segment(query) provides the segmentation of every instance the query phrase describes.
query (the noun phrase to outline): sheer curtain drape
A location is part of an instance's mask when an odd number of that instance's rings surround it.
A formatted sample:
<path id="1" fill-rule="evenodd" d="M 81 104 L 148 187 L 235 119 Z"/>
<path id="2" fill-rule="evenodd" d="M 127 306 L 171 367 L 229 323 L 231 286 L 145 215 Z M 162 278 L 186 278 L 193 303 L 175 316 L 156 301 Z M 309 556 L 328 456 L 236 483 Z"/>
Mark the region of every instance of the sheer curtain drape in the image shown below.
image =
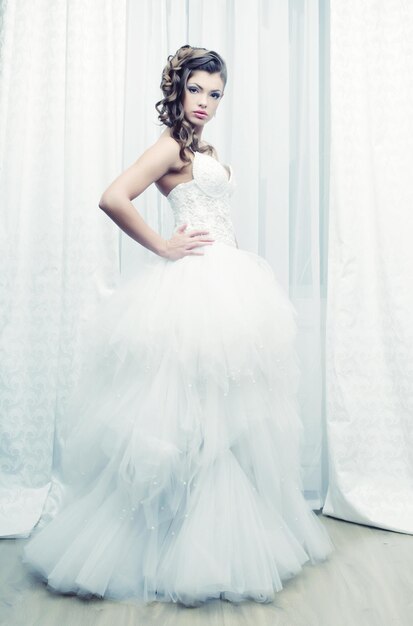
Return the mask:
<path id="1" fill-rule="evenodd" d="M 154 104 L 160 98 L 159 81 L 166 58 L 185 42 L 218 50 L 228 62 L 229 80 L 221 106 L 205 137 L 217 146 L 221 162 L 233 164 L 237 189 L 234 196 L 233 218 L 240 247 L 265 256 L 299 311 L 298 352 L 302 362 L 301 405 L 306 437 L 303 453 L 303 478 L 307 498 L 315 509 L 323 503 L 322 466 L 322 334 L 320 302 L 320 188 L 323 182 L 323 168 L 318 167 L 320 155 L 320 84 L 319 5 L 316 0 L 102 0 L 12 1 L 1 3 L 0 116 L 0 190 L 5 227 L 2 231 L 1 374 L 2 380 L 0 438 L 0 535 L 7 536 L 26 535 L 39 519 L 47 492 L 55 483 L 53 472 L 59 447 L 59 422 L 64 414 L 66 398 L 76 382 L 82 357 L 82 322 L 96 315 L 107 294 L 146 264 L 151 253 L 123 234 L 96 207 L 103 189 L 147 147 L 157 139 L 159 132 Z M 166 237 L 172 233 L 172 215 L 166 201 L 152 185 L 134 204 L 149 224 Z"/>
<path id="2" fill-rule="evenodd" d="M 322 292 L 325 243 L 323 238 L 324 204 L 320 192 L 324 184 L 323 148 L 324 118 L 319 116 L 325 105 L 325 87 L 324 60 L 327 19 L 325 4 L 312 0 L 287 0 L 276 2 L 265 0 L 190 0 L 143 0 L 129 3 L 124 166 L 128 165 L 160 135 L 154 104 L 160 97 L 159 85 L 161 72 L 168 54 L 172 54 L 184 43 L 214 49 L 221 53 L 228 65 L 229 81 L 215 119 L 207 127 L 203 136 L 217 147 L 220 161 L 233 164 L 237 187 L 233 201 L 233 218 L 240 247 L 259 253 L 270 262 L 278 279 L 289 293 L 299 313 L 299 334 L 297 347 L 302 364 L 300 400 L 305 430 L 305 445 L 303 451 L 303 477 L 306 497 L 315 509 L 323 505 L 327 469 L 324 429 L 323 374 L 324 301 Z M 167 237 L 172 233 L 172 216 L 168 205 L 155 188 L 150 188 L 134 203 L 147 222 Z M 122 234 L 122 276 L 126 278 L 137 271 L 149 253 Z"/>
<path id="3" fill-rule="evenodd" d="M 305 430 L 305 444 L 302 456 L 306 496 L 316 509 L 321 507 L 324 501 L 328 473 L 325 431 L 324 373 L 325 299 L 325 277 L 326 239 L 323 233 L 328 206 L 323 191 L 328 173 L 324 150 L 328 142 L 328 53 L 326 42 L 328 31 L 328 3 L 309 0 L 290 0 L 290 52 L 289 56 L 290 74 L 290 125 L 289 160 L 290 166 L 289 193 L 289 240 L 290 296 L 299 314 L 299 329 L 298 346 L 303 372 L 300 394 L 300 403 Z"/>
<path id="4" fill-rule="evenodd" d="M 121 166 L 126 5 L 124 0 L 55 0 L 13 0 L 0 3 L 0 96 L 1 314 L 0 322 L 1 340 L 0 369 L 1 392 L 0 445 L 0 536 L 14 536 L 28 533 L 39 518 L 50 485 L 54 440 L 69 391 L 76 383 L 82 351 L 82 325 L 85 319 L 98 313 L 101 300 L 119 282 L 119 230 L 98 210 L 98 202 L 107 180 L 116 176 Z"/>

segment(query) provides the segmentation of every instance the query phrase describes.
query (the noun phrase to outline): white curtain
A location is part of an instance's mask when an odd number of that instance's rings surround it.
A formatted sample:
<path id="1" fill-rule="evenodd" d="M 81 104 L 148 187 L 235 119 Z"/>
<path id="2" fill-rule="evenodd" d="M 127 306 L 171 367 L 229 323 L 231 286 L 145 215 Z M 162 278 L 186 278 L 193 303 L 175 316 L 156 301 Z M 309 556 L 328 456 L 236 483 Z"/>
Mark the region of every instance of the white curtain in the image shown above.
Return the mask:
<path id="1" fill-rule="evenodd" d="M 328 144 L 328 3 L 323 0 L 319 3 L 313 0 L 290 0 L 290 50 L 289 54 L 290 76 L 289 105 L 290 114 L 289 161 L 290 165 L 289 196 L 289 242 L 290 296 L 299 314 L 298 347 L 302 365 L 302 379 L 299 397 L 303 422 L 305 427 L 305 444 L 302 454 L 302 462 L 306 496 L 315 508 L 320 508 L 324 501 L 328 470 L 325 434 L 324 369 L 325 303 L 326 239 L 324 235 L 328 205 L 325 201 L 324 189 L 328 171 L 328 156 L 325 151 Z"/>
<path id="2" fill-rule="evenodd" d="M 161 96 L 159 84 L 166 58 L 185 43 L 218 50 L 228 62 L 229 80 L 221 106 L 205 137 L 217 147 L 221 162 L 233 164 L 237 186 L 232 208 L 239 246 L 266 257 L 300 313 L 297 349 L 302 362 L 301 407 L 306 436 L 302 459 L 305 494 L 315 509 L 323 505 L 323 448 L 322 292 L 323 217 L 320 213 L 324 168 L 319 166 L 324 128 L 319 122 L 324 85 L 319 70 L 321 55 L 319 0 L 55 0 L 14 1 L 1 4 L 0 131 L 1 158 L 0 189 L 6 223 L 2 278 L 2 420 L 0 426 L 0 536 L 26 535 L 38 520 L 57 465 L 59 445 L 59 420 L 63 418 L 66 398 L 76 383 L 82 356 L 82 323 L 96 314 L 109 291 L 144 267 L 151 253 L 125 235 L 96 208 L 103 188 L 160 136 L 154 105 Z M 172 214 L 166 201 L 152 185 L 135 203 L 145 220 L 165 237 L 172 233 Z"/>
<path id="3" fill-rule="evenodd" d="M 325 3 L 317 0 L 143 0 L 139 2 L 131 0 L 129 4 L 124 167 L 130 164 L 160 135 L 154 104 L 161 96 L 159 85 L 166 58 L 185 43 L 217 50 L 227 62 L 229 78 L 216 118 L 206 128 L 204 137 L 217 147 L 220 161 L 233 164 L 237 186 L 233 199 L 233 219 L 240 247 L 259 253 L 267 259 L 290 296 L 299 313 L 299 334 L 297 346 L 302 365 L 300 402 L 305 431 L 305 444 L 302 454 L 305 495 L 315 510 L 323 505 L 327 469 L 324 430 L 323 373 L 324 304 L 323 283 L 324 246 L 323 231 L 325 205 L 320 194 L 324 184 L 324 127 L 320 115 L 326 105 L 324 74 L 319 72 L 319 66 L 324 67 L 326 27 Z M 166 236 L 171 235 L 173 222 L 168 204 L 153 186 L 135 201 L 135 206 L 151 226 Z M 122 276 L 127 278 L 145 264 L 148 252 L 122 234 Z"/>
<path id="4" fill-rule="evenodd" d="M 38 520 L 50 485 L 55 432 L 69 392 L 76 383 L 81 355 L 83 321 L 97 313 L 102 298 L 117 285 L 119 274 L 119 230 L 97 207 L 103 189 L 121 168 L 126 20 L 126 0 L 32 0 L 12 0 L 0 3 L 1 44 L 0 77 L 1 318 L 0 395 L 0 536 L 15 536 L 27 534 Z"/>
<path id="5" fill-rule="evenodd" d="M 350 521 L 407 533 L 413 533 L 413 243 L 413 4 L 399 0 L 372 0 L 368 2 L 331 0 L 331 182 L 327 327 L 327 366 L 328 432 L 331 470 L 329 488 L 323 512 Z"/>

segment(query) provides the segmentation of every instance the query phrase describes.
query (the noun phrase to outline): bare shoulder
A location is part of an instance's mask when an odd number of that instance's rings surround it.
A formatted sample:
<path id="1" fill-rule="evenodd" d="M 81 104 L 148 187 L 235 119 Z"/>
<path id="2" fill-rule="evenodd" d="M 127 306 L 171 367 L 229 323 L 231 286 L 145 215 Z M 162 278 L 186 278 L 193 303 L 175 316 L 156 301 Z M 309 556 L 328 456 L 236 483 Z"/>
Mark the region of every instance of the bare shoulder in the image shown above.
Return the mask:
<path id="1" fill-rule="evenodd" d="M 177 141 L 170 136 L 165 134 L 162 134 L 153 145 L 148 148 L 148 150 L 155 158 L 160 160 L 166 165 L 172 168 L 178 167 L 181 161 L 179 154 L 180 152 L 180 147 Z"/>
<path id="2" fill-rule="evenodd" d="M 163 132 L 154 145 L 154 149 L 160 154 L 165 154 L 169 160 L 170 168 L 171 172 L 179 172 L 187 168 L 192 160 L 192 152 L 189 148 L 185 149 L 187 160 L 183 160 L 181 156 L 181 145 L 169 134 L 170 128 Z"/>
<path id="3" fill-rule="evenodd" d="M 118 197 L 127 197 L 130 201 L 139 195 L 151 184 L 182 169 L 183 165 L 179 155 L 179 145 L 172 137 L 165 135 L 161 135 L 154 144 L 150 146 L 141 154 L 137 160 L 133 163 L 118 176 L 105 191 L 100 202 L 104 207 L 114 203 Z"/>

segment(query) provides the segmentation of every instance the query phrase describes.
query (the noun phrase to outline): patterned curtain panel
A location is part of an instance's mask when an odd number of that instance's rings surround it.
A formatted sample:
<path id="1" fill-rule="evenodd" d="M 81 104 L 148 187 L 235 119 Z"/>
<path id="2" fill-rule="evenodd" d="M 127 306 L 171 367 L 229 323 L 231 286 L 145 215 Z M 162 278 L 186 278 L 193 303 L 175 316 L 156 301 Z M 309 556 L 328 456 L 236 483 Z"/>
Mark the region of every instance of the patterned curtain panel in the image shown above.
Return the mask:
<path id="1" fill-rule="evenodd" d="M 186 0 L 104 0 L 10 1 L 1 4 L 0 117 L 0 189 L 6 228 L 2 230 L 2 264 L 1 355 L 2 413 L 0 427 L 0 535 L 11 536 L 28 533 L 40 517 L 52 477 L 58 499 L 58 471 L 59 429 L 70 390 L 77 384 L 84 342 L 83 323 L 98 312 L 104 296 L 122 280 L 134 275 L 150 253 L 119 231 L 96 207 L 102 190 L 159 135 L 154 105 L 160 96 L 159 81 L 166 58 L 184 43 L 216 49 L 227 61 L 230 74 L 224 100 L 206 138 L 219 148 L 220 161 L 232 164 L 236 173 L 233 218 L 240 246 L 266 257 L 300 313 L 298 350 L 302 365 L 300 397 L 306 442 L 302 458 L 305 495 L 315 509 L 322 505 L 322 388 L 320 320 L 320 259 L 319 188 L 322 174 L 319 170 L 319 59 L 319 3 L 308 0 L 273 2 L 266 0 L 203 0 L 197 3 Z M 166 237 L 171 233 L 172 217 L 166 202 L 152 185 L 135 203 L 148 224 Z"/>
<path id="2" fill-rule="evenodd" d="M 397 0 L 376 0 L 369 2 L 331 0 L 331 176 L 327 329 L 327 366 L 328 432 L 331 468 L 329 489 L 323 512 L 350 521 L 407 533 L 413 533 L 413 251 L 412 243 L 413 225 L 413 4 Z"/>
<path id="3" fill-rule="evenodd" d="M 3 0 L 0 5 L 0 165 L 1 239 L 0 380 L 1 388 L 0 445 L 0 536 L 25 536 L 38 520 L 50 485 L 54 445 L 69 390 L 76 384 L 82 353 L 82 324 L 98 311 L 101 299 L 117 285 L 119 274 L 119 229 L 97 208 L 101 193 L 122 167 L 122 150 L 126 9 L 126 0 L 33 0 Z"/>

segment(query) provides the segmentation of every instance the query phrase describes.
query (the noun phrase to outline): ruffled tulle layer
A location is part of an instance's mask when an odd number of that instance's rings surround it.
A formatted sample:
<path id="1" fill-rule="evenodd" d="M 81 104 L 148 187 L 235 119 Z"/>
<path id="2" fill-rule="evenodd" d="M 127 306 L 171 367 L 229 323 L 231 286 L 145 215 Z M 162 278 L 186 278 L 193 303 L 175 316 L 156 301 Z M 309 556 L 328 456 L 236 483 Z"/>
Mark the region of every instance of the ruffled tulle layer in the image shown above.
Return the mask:
<path id="1" fill-rule="evenodd" d="M 324 560 L 333 548 L 326 531 L 302 495 L 300 467 L 301 423 L 296 399 L 299 371 L 294 345 L 296 326 L 294 309 L 265 260 L 255 254 L 217 242 L 201 256 L 188 256 L 174 263 L 155 257 L 142 274 L 120 287 L 108 301 L 100 319 L 90 327 L 90 344 L 81 384 L 70 404 L 63 434 L 64 446 L 61 452 L 61 474 L 66 494 L 57 513 L 46 525 L 34 531 L 24 550 L 24 562 L 58 591 L 106 597 L 172 601 L 194 604 L 212 598 L 270 601 L 285 581 L 298 573 L 306 561 L 314 563 Z"/>

